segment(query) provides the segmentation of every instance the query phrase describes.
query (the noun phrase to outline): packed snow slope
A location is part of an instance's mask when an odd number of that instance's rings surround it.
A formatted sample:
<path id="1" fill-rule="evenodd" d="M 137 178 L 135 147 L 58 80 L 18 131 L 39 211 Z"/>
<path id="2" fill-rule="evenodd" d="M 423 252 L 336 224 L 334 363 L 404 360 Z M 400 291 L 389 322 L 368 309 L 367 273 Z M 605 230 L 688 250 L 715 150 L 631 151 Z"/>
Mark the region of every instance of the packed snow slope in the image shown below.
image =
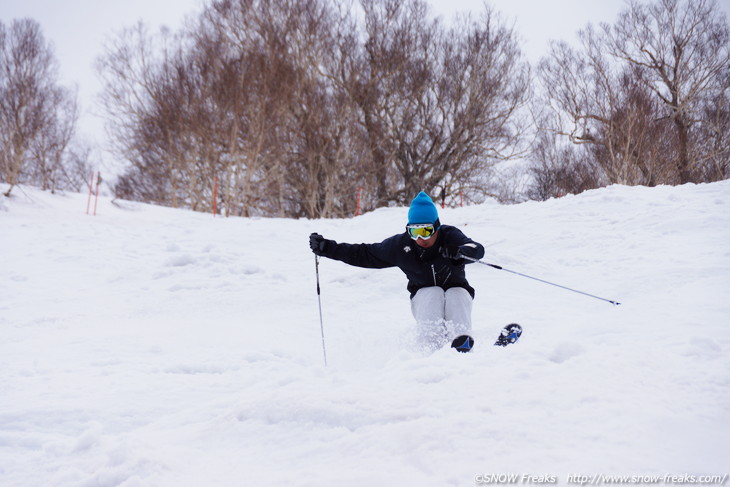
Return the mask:
<path id="1" fill-rule="evenodd" d="M 382 209 L 357 218 L 334 220 L 228 218 L 101 198 L 96 216 L 85 215 L 86 195 L 54 195 L 29 188 L 14 189 L 12 198 L 0 198 L 0 486 L 178 487 L 191 486 L 470 486 L 484 482 L 484 476 L 510 474 L 541 476 L 564 485 L 576 475 L 725 475 L 728 471 L 730 397 L 730 180 L 712 184 L 649 188 L 615 186 L 555 200 L 507 206 L 489 202 L 478 206 L 441 210 L 441 221 L 458 227 L 486 247 L 485 261 L 623 303 L 617 306 L 475 263 L 466 272 L 477 293 L 473 310 L 476 347 L 470 355 L 444 349 L 427 356 L 411 349 L 412 320 L 404 275 L 397 269 L 366 270 L 323 258 L 320 263 L 323 326 L 328 366 L 324 365 L 313 255 L 307 244 L 311 231 L 343 242 L 375 242 L 404 230 L 407 208 Z M 491 347 L 501 326 L 518 321 L 526 329 L 519 343 L 505 348 Z"/>

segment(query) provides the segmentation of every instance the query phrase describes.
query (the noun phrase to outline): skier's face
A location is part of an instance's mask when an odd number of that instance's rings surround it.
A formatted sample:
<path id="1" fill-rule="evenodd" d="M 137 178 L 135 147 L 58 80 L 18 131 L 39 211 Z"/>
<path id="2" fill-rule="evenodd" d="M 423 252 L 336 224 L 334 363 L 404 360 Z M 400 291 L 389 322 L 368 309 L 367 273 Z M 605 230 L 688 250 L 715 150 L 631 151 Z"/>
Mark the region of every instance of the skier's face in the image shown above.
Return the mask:
<path id="1" fill-rule="evenodd" d="M 416 244 L 421 247 L 424 248 L 429 248 L 433 246 L 436 242 L 438 237 L 439 231 L 437 230 L 430 238 L 426 239 L 420 238 L 416 239 Z"/>

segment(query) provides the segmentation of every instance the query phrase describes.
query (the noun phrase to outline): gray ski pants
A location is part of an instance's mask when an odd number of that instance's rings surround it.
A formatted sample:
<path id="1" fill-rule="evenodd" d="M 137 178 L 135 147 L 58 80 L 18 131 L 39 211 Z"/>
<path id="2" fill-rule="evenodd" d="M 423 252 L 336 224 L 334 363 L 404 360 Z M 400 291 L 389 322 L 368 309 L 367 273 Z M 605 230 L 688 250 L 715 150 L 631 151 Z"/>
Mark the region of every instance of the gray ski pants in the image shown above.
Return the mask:
<path id="1" fill-rule="evenodd" d="M 416 341 L 419 348 L 432 351 L 442 347 L 458 336 L 471 333 L 471 315 L 473 299 L 469 293 L 463 288 L 456 287 L 445 291 L 441 288 L 434 286 L 419 289 L 411 300 L 411 310 L 416 322 Z"/>

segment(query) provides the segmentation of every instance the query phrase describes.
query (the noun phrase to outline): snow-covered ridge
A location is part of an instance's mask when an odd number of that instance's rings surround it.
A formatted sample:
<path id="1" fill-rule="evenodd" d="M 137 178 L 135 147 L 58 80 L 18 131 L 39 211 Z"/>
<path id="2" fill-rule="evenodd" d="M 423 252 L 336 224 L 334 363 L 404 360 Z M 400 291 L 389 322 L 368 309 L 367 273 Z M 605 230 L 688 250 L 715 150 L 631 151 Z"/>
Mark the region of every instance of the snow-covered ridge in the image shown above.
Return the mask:
<path id="1" fill-rule="evenodd" d="M 367 270 L 324 259 L 319 264 L 328 368 L 323 366 L 313 258 L 306 241 L 313 230 L 341 242 L 375 242 L 404 229 L 406 208 L 383 209 L 350 220 L 218 219 L 211 215 L 100 198 L 96 217 L 86 215 L 86 194 L 53 195 L 28 188 L 0 201 L 0 486 L 237 486 L 241 485 L 470 486 L 489 474 L 551 475 L 564 485 L 573 474 L 726 474 L 730 412 L 730 180 L 712 184 L 649 188 L 615 186 L 546 202 L 504 206 L 493 203 L 441 211 L 441 222 L 456 225 L 486 246 L 488 262 L 622 302 L 615 306 L 483 266 L 471 265 L 467 274 L 477 293 L 474 308 L 476 348 L 470 355 L 443 350 L 426 357 L 409 349 L 410 312 L 404 277 L 397 269 Z M 503 349 L 489 346 L 500 327 L 515 320 L 526 328 L 519 344 Z"/>

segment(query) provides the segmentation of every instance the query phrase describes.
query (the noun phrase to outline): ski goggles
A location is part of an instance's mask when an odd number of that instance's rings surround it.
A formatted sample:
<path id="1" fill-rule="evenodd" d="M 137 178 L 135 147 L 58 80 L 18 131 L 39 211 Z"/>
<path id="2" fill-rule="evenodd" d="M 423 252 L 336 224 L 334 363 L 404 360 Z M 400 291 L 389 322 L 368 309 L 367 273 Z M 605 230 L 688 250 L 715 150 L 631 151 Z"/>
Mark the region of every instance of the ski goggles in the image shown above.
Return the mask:
<path id="1" fill-rule="evenodd" d="M 423 239 L 427 239 L 431 238 L 438 228 L 433 224 L 410 224 L 406 226 L 408 233 L 411 238 L 415 240 L 419 238 Z"/>

